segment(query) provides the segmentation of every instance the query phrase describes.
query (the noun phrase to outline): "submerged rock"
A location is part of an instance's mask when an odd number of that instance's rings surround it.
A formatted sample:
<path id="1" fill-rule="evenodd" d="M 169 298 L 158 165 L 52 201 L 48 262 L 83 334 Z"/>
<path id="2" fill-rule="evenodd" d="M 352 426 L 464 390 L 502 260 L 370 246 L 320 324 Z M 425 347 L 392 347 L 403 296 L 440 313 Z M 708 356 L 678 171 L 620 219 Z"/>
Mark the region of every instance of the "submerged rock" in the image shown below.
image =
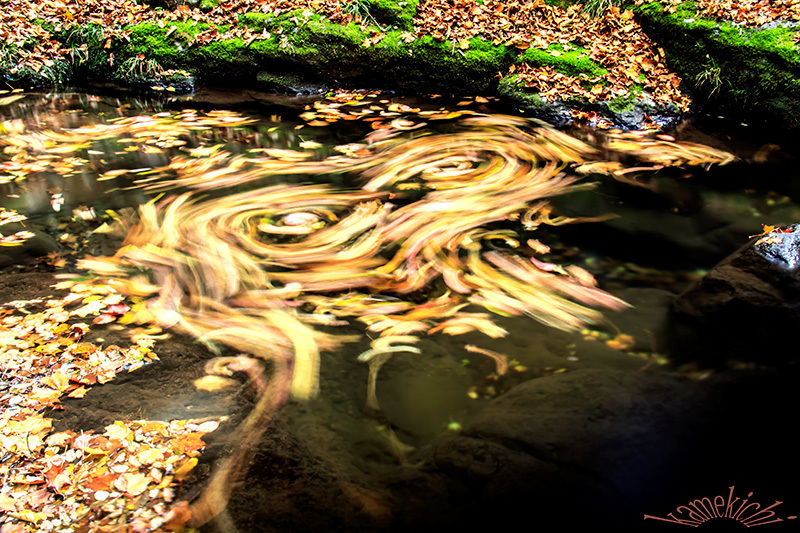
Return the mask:
<path id="1" fill-rule="evenodd" d="M 40 231 L 33 231 L 33 236 L 24 240 L 24 242 L 14 246 L 5 245 L 0 247 L 0 268 L 5 268 L 14 265 L 20 265 L 27 264 L 33 261 L 37 258 L 59 250 L 58 243 L 49 235 Z M 18 223 L 3 225 L 1 235 L 11 235 L 20 231 L 30 231 L 30 229 Z"/>
<path id="2" fill-rule="evenodd" d="M 670 318 L 671 339 L 670 356 L 678 362 L 695 361 L 704 366 L 719 366 L 730 360 L 768 364 L 784 364 L 797 359 L 797 352 L 789 347 L 794 346 L 797 326 L 800 322 L 800 232 L 797 224 L 772 231 L 749 243 L 721 262 L 696 284 L 677 298 L 672 307 Z"/>
<path id="3" fill-rule="evenodd" d="M 262 90 L 295 95 L 302 95 L 323 94 L 331 90 L 330 88 L 318 83 L 310 83 L 293 74 L 278 74 L 267 71 L 260 71 L 256 77 L 256 85 Z"/>
<path id="4" fill-rule="evenodd" d="M 442 440 L 418 456 L 418 468 L 405 470 L 393 484 L 394 496 L 404 503 L 398 517 L 406 525 L 432 530 L 445 525 L 473 530 L 534 521 L 539 530 L 557 531 L 565 525 L 612 525 L 632 531 L 650 531 L 645 514 L 663 516 L 695 498 L 727 491 L 731 481 L 787 494 L 794 491 L 789 479 L 780 480 L 775 467 L 790 445 L 776 411 L 760 415 L 764 406 L 787 399 L 790 388 L 776 385 L 774 373 L 754 374 L 732 372 L 696 383 L 658 374 L 596 369 L 576 371 L 525 382 L 491 403 L 457 436 Z M 740 422 L 758 417 L 765 434 L 741 435 Z M 765 458 L 767 448 L 776 453 Z M 791 379 L 783 376 L 784 386 Z"/>

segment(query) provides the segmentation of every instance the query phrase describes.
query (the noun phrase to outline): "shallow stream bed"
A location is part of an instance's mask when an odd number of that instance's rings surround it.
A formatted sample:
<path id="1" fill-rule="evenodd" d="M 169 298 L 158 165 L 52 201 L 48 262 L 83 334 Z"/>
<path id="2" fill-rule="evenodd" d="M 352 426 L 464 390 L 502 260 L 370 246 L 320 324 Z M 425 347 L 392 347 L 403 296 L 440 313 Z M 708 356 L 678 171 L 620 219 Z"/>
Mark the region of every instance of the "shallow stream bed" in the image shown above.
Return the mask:
<path id="1" fill-rule="evenodd" d="M 200 527 L 200 531 L 396 531 L 517 527 L 521 519 L 531 530 L 572 524 L 665 531 L 682 524 L 661 520 L 693 500 L 730 494 L 761 504 L 749 514 L 780 501 L 769 528 L 788 531 L 799 506 L 797 440 L 790 428 L 796 369 L 789 354 L 784 365 L 770 368 L 739 359 L 711 369 L 702 361 L 672 363 L 667 313 L 676 297 L 767 225 L 780 226 L 800 221 L 797 147 L 709 118 L 680 124 L 659 141 L 701 143 L 737 157 L 726 165 L 658 165 L 614 150 L 607 132 L 575 129 L 571 137 L 591 148 L 594 160 L 619 165 L 581 174 L 575 169 L 592 158 L 563 163 L 553 174 L 596 184 L 590 188 L 547 192 L 536 200 L 555 207 L 550 215 L 595 219 L 566 225 L 522 224 L 527 207 L 482 226 L 483 257 L 531 255 L 544 273 L 575 265 L 629 306 L 603 310 L 603 320 L 574 327 L 537 310 L 548 324 L 474 299 L 446 312 L 484 313 L 508 335 L 492 337 L 473 329 L 417 334 L 416 352 L 395 353 L 381 367 L 375 386 L 380 409 L 367 408 L 369 365 L 359 359 L 378 337 L 373 311 L 325 317 L 318 331 L 352 337 L 338 348 L 320 352 L 318 394 L 284 403 L 249 453 L 225 511 Z M 321 99 L 292 99 L 260 94 L 200 92 L 194 98 L 146 100 L 79 93 L 31 94 L 0 107 L 2 159 L 0 206 L 26 216 L 23 229 L 35 233 L 21 245 L 0 248 L 0 302 L 13 302 L 66 294 L 52 286 L 69 274 L 86 275 L 81 259 L 115 255 L 138 207 L 154 199 L 166 210 L 171 197 L 201 188 L 193 202 L 225 208 L 225 199 L 267 187 L 325 185 L 354 196 L 370 175 L 370 147 L 394 135 L 393 153 L 403 154 L 404 143 L 478 131 L 489 144 L 519 118 L 500 115 L 481 100 L 458 102 L 358 93 Z M 91 389 L 81 398 L 61 398 L 59 409 L 46 410 L 55 431 L 99 431 L 119 420 L 222 420 L 192 472 L 180 485 L 175 501 L 193 501 L 243 436 L 236 429 L 258 402 L 258 388 L 240 372 L 221 390 L 198 390 L 207 360 L 242 353 L 241 346 L 206 331 L 207 344 L 176 325 L 181 310 L 166 302 L 152 317 L 162 326 L 148 331 L 159 359 Z M 443 143 L 441 168 L 413 171 L 414 160 L 381 161 L 386 174 L 408 172 L 377 201 L 392 203 L 378 223 L 433 191 L 456 187 L 449 181 L 431 181 L 488 166 L 487 177 L 506 168 L 478 148 L 471 152 Z M 409 302 L 409 314 L 475 280 L 468 275 L 448 284 L 437 278 L 407 291 L 368 291 L 358 275 L 329 278 L 324 255 L 302 264 L 326 305 L 350 291 L 386 306 Z M 348 218 L 353 208 L 334 208 L 315 196 L 302 224 L 287 222 L 287 211 L 263 215 L 241 231 L 272 238 L 276 251 L 293 250 L 306 236 Z M 149 324 L 123 323 L 124 313 L 105 312 L 106 319 L 88 326 L 80 340 L 105 346 L 130 344 L 130 330 Z M 708 529 L 742 526 L 745 514 L 701 521 Z M 266 270 L 289 281 L 299 268 L 276 261 Z M 195 254 L 213 265 L 196 276 L 215 278 L 215 247 Z M 412 258 L 403 280 L 425 275 Z M 165 302 L 172 287 L 166 283 L 149 301 Z M 537 240 L 539 254 L 523 254 L 528 239 Z M 177 302 L 219 290 L 210 284 Z M 621 142 L 649 142 L 660 138 L 642 135 Z M 444 317 L 423 315 L 429 329 Z M 500 355 L 507 368 L 493 358 L 466 346 Z M 312 300 L 302 300 L 296 307 L 309 313 Z M 237 243 L 237 236 L 225 234 L 219 243 Z M 160 218 L 167 241 L 172 229 Z M 568 142 L 555 136 L 548 147 Z M 476 204 L 495 200 L 475 195 Z"/>

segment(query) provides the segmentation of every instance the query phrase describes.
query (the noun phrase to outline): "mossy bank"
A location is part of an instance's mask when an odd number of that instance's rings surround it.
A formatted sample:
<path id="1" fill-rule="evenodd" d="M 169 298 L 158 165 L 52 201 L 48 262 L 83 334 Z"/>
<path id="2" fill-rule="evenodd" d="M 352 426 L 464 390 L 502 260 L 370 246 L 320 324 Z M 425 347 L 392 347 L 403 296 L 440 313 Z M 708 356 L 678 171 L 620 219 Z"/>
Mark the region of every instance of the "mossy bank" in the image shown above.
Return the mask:
<path id="1" fill-rule="evenodd" d="M 572 78 L 602 80 L 610 73 L 590 55 L 585 43 L 552 43 L 544 48 L 520 48 L 475 37 L 457 42 L 428 35 L 413 35 L 417 1 L 362 0 L 346 4 L 359 11 L 360 24 L 339 24 L 306 9 L 279 14 L 247 13 L 231 17 L 231 25 L 214 27 L 200 21 L 158 19 L 127 26 L 124 38 L 111 38 L 102 26 L 91 24 L 64 29 L 40 23 L 67 52 L 38 70 L 20 66 L 20 58 L 38 45 L 35 35 L 23 44 L 0 44 L 0 81 L 10 88 L 108 81 L 146 91 L 191 92 L 197 84 L 256 88 L 279 92 L 322 92 L 331 88 L 367 88 L 419 93 L 498 95 L 525 113 L 558 123 L 571 121 L 575 109 L 603 114 L 623 127 L 636 128 L 651 120 L 663 124 L 681 116 L 675 104 L 656 104 L 641 84 L 632 81 L 626 93 L 611 100 L 593 102 L 581 97 L 550 99 L 540 97 L 538 88 L 528 87 L 513 72 L 516 67 L 546 68 Z M 666 52 L 668 62 L 703 105 L 727 113 L 772 120 L 791 128 L 800 124 L 800 64 L 793 36 L 797 31 L 782 25 L 754 30 L 698 19 L 693 2 L 685 2 L 671 15 L 658 2 L 635 8 L 645 30 Z M 249 28 L 256 38 L 214 38 L 233 28 Z M 213 9 L 214 1 L 195 3 L 201 9 Z"/>
<path id="2" fill-rule="evenodd" d="M 794 39 L 800 27 L 799 23 L 775 22 L 755 28 L 749 28 L 743 25 L 700 18 L 695 2 L 684 2 L 678 5 L 674 13 L 667 12 L 662 4 L 654 2 L 635 8 L 643 29 L 665 52 L 668 66 L 683 78 L 686 88 L 693 92 L 697 104 L 706 111 L 740 119 L 754 125 L 769 125 L 776 128 L 796 130 L 800 125 L 800 43 Z"/>

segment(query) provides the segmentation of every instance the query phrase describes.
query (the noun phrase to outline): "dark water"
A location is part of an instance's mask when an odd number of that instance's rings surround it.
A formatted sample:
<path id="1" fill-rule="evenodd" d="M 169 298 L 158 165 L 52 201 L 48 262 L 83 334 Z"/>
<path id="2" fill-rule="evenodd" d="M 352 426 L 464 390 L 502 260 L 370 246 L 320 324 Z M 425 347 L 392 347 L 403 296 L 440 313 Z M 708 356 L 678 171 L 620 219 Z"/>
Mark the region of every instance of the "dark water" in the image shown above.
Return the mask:
<path id="1" fill-rule="evenodd" d="M 612 220 L 539 229 L 534 236 L 550 247 L 547 262 L 578 265 L 594 275 L 601 287 L 634 305 L 632 310 L 606 313 L 607 321 L 577 333 L 558 330 L 524 317 L 493 317 L 510 335 L 495 340 L 474 332 L 461 336 L 425 335 L 418 346 L 423 354 L 398 353 L 381 369 L 377 387 L 382 412 L 376 416 L 363 412 L 368 369 L 355 358 L 369 347 L 368 331 L 355 322 L 342 331 L 361 335 L 363 339 L 321 359 L 320 396 L 307 403 L 291 403 L 277 423 L 278 436 L 267 437 L 247 480 L 248 497 L 276 490 L 292 495 L 292 476 L 308 475 L 309 464 L 323 470 L 321 478 L 341 476 L 351 489 L 388 474 L 399 464 L 406 466 L 411 447 L 420 449 L 457 432 L 495 398 L 528 380 L 576 370 L 671 371 L 664 322 L 670 301 L 715 264 L 762 231 L 762 225 L 784 225 L 800 220 L 800 193 L 794 145 L 709 117 L 684 123 L 667 132 L 679 141 L 697 142 L 733 153 L 740 160 L 720 168 L 668 168 L 644 179 L 646 188 L 594 176 L 586 177 L 598 186 L 553 199 L 553 205 L 563 214 L 576 217 L 617 214 Z M 376 107 L 372 114 L 353 120 L 339 119 L 327 126 L 311 126 L 301 113 L 318 112 L 313 99 L 209 92 L 184 100 L 121 98 L 81 93 L 25 94 L 25 98 L 0 108 L 2 158 L 0 205 L 29 217 L 24 227 L 37 233 L 35 246 L 0 252 L 4 275 L 19 272 L 79 272 L 75 263 L 85 255 L 113 255 L 122 238 L 97 229 L 160 195 L 185 191 L 181 185 L 167 190 L 156 185 L 180 177 L 176 169 L 163 169 L 177 158 L 195 162 L 226 153 L 212 169 L 227 166 L 238 157 L 257 157 L 268 150 L 305 151 L 313 155 L 301 161 L 321 161 L 339 153 L 334 147 L 361 143 L 373 130 L 371 119 L 400 105 L 431 112 L 492 111 L 487 105 L 373 95 L 364 97 Z M 241 418 L 242 400 L 218 402 L 191 391 L 191 380 L 202 374 L 203 357 L 211 355 L 189 337 L 177 335 L 165 343 L 164 368 L 175 373 L 168 381 L 159 367 L 146 369 L 122 378 L 121 384 L 96 393 L 109 407 L 112 395 L 120 406 L 142 402 L 144 415 L 178 418 L 183 408 Z M 94 409 L 90 393 L 84 403 L 65 402 L 67 412 L 54 415 L 67 427 L 74 423 L 93 430 L 131 411 L 81 414 L 80 408 Z M 253 182 L 260 186 L 278 183 L 329 183 L 337 187 L 352 187 L 358 182 L 351 174 L 289 174 Z M 160 134 L 147 127 L 117 135 L 106 129 L 97 139 L 77 129 L 114 124 L 127 117 L 159 117 Z M 509 356 L 511 371 L 497 377 L 492 360 L 464 351 L 464 344 L 474 344 Z M 206 118 L 221 108 L 229 110 L 233 126 L 219 122 L 186 129 L 177 123 L 193 113 Z M 223 442 L 200 465 L 195 494 L 227 448 Z M 247 516 L 247 501 L 234 500 L 231 520 L 244 530 L 259 530 Z M 252 183 L 207 191 L 210 197 L 248 190 Z M 439 132 L 457 129 L 460 116 L 427 127 Z M 601 145 L 601 134 L 575 129 L 574 136 Z M 148 403 L 153 384 L 164 387 L 160 403 Z M 632 339 L 625 347 L 608 343 L 624 334 Z M 321 490 L 302 477 L 294 482 L 309 484 L 305 497 Z M 369 495 L 356 490 L 353 497 L 368 507 Z M 281 521 L 262 530 L 293 530 Z M 39 132 L 56 131 L 60 137 L 41 139 Z M 505 221 L 496 228 L 520 230 L 519 226 Z M 387 122 L 412 113 L 385 116 Z M 170 405 L 170 398 L 180 398 L 181 405 Z M 292 157 L 275 151 L 273 158 Z M 242 116 L 254 121 L 238 125 Z M 35 256 L 44 250 L 50 259 Z M 281 520 L 292 521 L 290 511 Z"/>

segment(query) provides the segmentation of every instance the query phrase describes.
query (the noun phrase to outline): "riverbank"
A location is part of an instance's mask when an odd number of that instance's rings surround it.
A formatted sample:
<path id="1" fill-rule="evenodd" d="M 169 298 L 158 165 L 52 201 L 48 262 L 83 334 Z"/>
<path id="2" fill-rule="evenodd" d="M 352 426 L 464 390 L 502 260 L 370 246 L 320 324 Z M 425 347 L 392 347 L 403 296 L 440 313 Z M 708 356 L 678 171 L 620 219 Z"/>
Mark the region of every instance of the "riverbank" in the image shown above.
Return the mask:
<path id="1" fill-rule="evenodd" d="M 715 24 L 726 28 L 743 22 L 721 23 L 705 17 L 720 15 L 693 3 L 653 2 L 629 8 L 612 5 L 530 2 L 519 4 L 474 1 L 302 0 L 215 2 L 136 2 L 132 0 L 94 0 L 65 4 L 15 0 L 0 15 L 6 38 L 0 49 L 0 81 L 11 89 L 109 82 L 166 95 L 191 92 L 199 85 L 224 85 L 292 93 L 316 93 L 338 88 L 371 88 L 411 93 L 498 96 L 529 114 L 560 124 L 572 121 L 634 129 L 668 123 L 693 110 L 693 101 L 731 111 L 741 110 L 742 97 L 751 108 L 766 100 L 771 110 L 790 109 L 795 85 L 796 44 L 793 12 L 777 12 L 755 20 L 779 26 L 762 30 L 766 37 L 741 46 L 738 52 L 784 58 L 779 83 L 760 83 L 764 76 L 775 76 L 772 66 L 742 71 L 737 61 L 717 59 L 715 47 L 706 45 L 707 61 L 698 61 L 696 51 L 683 49 L 675 26 L 683 24 L 713 40 Z M 741 77 L 748 77 L 749 85 L 740 85 Z"/>

